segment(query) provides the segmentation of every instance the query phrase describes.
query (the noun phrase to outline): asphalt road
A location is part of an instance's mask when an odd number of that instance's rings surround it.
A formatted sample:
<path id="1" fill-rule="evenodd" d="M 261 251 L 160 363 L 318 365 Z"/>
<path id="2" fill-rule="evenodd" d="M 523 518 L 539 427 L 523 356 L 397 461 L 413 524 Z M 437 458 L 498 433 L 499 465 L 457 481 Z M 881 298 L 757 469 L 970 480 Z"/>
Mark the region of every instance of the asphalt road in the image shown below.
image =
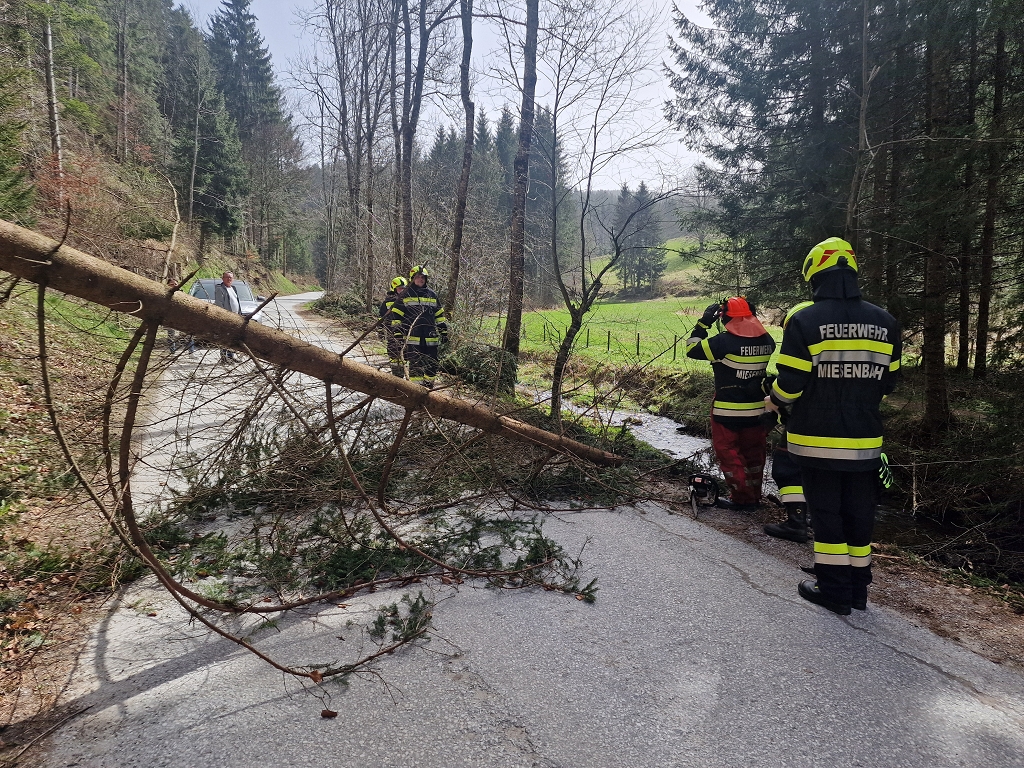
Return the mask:
<path id="1" fill-rule="evenodd" d="M 572 551 L 583 548 L 585 578 L 598 577 L 600 590 L 595 605 L 550 592 L 499 592 L 479 586 L 441 587 L 430 641 L 383 658 L 373 674 L 316 687 L 283 677 L 258 659 L 194 625 L 159 590 L 141 583 L 128 591 L 96 630 L 65 703 L 70 712 L 89 707 L 48 739 L 40 766 L 185 767 L 316 766 L 451 768 L 724 766 L 1024 767 L 1024 676 L 991 663 L 877 606 L 842 619 L 796 597 L 801 572 L 728 536 L 654 505 L 549 517 L 545 530 Z M 283 657 L 329 661 L 360 640 L 348 617 L 402 596 L 380 591 L 364 601 L 309 610 L 259 634 L 268 650 Z M 320 718 L 325 707 L 339 712 L 336 719 Z"/>

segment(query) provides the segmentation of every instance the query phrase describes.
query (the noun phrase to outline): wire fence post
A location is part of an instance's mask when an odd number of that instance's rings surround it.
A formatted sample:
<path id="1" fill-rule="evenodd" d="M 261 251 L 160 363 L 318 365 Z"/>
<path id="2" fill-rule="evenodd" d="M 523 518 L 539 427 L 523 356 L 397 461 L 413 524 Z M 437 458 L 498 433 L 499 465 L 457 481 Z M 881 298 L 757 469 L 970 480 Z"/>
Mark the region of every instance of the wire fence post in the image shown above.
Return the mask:
<path id="1" fill-rule="evenodd" d="M 546 342 L 547 340 L 547 328 L 546 323 L 543 327 L 543 330 L 542 341 Z"/>
<path id="2" fill-rule="evenodd" d="M 611 334 L 609 329 L 607 332 L 606 351 L 606 353 L 610 353 L 610 340 Z"/>
<path id="3" fill-rule="evenodd" d="M 590 335 L 590 328 L 588 327 L 586 332 L 586 336 L 585 347 L 589 349 Z"/>
<path id="4" fill-rule="evenodd" d="M 636 354 L 639 359 L 640 353 L 640 346 L 641 336 L 640 332 L 637 332 L 636 337 Z"/>
<path id="5" fill-rule="evenodd" d="M 675 362 L 677 358 L 677 350 L 678 336 L 674 333 L 673 350 L 673 362 Z"/>

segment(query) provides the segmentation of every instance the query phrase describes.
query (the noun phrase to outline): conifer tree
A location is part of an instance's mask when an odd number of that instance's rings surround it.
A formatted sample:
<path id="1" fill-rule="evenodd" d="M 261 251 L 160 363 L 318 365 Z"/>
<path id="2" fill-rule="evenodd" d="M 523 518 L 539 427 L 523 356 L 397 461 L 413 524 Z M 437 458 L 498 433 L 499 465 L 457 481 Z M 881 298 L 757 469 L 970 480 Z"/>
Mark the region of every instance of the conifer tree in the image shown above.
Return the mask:
<path id="1" fill-rule="evenodd" d="M 258 30 L 256 17 L 250 12 L 251 0 L 222 0 L 222 4 L 210 22 L 209 50 L 227 111 L 238 127 L 239 138 L 245 146 L 251 141 L 260 126 L 277 121 L 281 118 L 281 93 L 275 84 L 270 55 Z"/>

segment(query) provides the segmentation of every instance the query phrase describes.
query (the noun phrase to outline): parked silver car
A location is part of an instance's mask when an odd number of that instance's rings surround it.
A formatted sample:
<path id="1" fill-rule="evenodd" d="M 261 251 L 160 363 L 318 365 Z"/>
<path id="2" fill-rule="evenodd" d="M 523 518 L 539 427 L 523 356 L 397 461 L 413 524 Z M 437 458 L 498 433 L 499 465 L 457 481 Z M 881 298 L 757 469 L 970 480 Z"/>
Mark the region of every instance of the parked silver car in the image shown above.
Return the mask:
<path id="1" fill-rule="evenodd" d="M 251 315 L 266 298 L 262 296 L 255 296 L 246 282 L 237 279 L 233 281 L 232 286 L 235 290 L 239 301 L 241 314 L 248 316 L 252 315 L 252 320 L 262 323 L 263 317 L 262 311 Z M 194 282 L 189 292 L 191 296 L 213 303 L 215 302 L 215 286 L 222 281 L 218 278 L 200 278 Z"/>

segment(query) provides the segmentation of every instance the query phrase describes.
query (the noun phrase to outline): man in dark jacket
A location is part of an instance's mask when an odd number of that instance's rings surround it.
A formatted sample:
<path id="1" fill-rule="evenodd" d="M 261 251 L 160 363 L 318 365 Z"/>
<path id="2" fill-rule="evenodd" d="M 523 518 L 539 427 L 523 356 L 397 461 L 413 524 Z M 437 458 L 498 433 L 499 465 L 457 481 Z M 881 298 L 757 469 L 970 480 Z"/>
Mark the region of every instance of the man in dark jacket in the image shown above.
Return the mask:
<path id="1" fill-rule="evenodd" d="M 409 380 L 420 384 L 429 389 L 433 387 L 438 367 L 438 356 L 439 346 L 448 342 L 448 332 L 445 314 L 436 294 L 427 285 L 429 271 L 422 265 L 415 265 L 410 272 L 411 283 L 403 294 L 397 298 L 391 309 L 393 334 L 402 345 L 404 358 L 409 367 Z"/>
<path id="2" fill-rule="evenodd" d="M 713 447 L 730 491 L 730 497 L 720 499 L 718 505 L 729 509 L 749 510 L 757 507 L 760 501 L 766 452 L 766 430 L 760 419 L 764 411 L 764 391 L 762 387 L 767 366 L 776 344 L 757 318 L 752 307 L 744 297 L 733 297 L 721 303 L 709 306 L 686 342 L 687 357 L 710 362 L 714 370 L 715 388 L 711 422 Z M 720 316 L 725 332 L 708 339 L 708 330 Z"/>
<path id="3" fill-rule="evenodd" d="M 878 481 L 883 439 L 879 404 L 895 387 L 902 353 L 899 323 L 886 311 L 861 299 L 857 278 L 857 261 L 849 243 L 839 238 L 831 238 L 813 247 L 803 262 L 802 274 L 813 290 L 813 305 L 795 313 L 786 327 L 778 363 L 779 375 L 764 403 L 768 409 L 789 408 L 787 443 L 790 454 L 801 467 L 804 492 L 815 530 L 815 581 L 801 581 L 798 591 L 802 598 L 843 616 L 867 607 L 867 587 L 871 580 L 871 543 L 878 493 Z"/>
<path id="4" fill-rule="evenodd" d="M 380 336 L 386 345 L 392 374 L 403 379 L 405 375 L 404 364 L 402 358 L 402 343 L 393 333 L 391 328 L 393 317 L 391 311 L 395 302 L 405 291 L 408 285 L 408 280 L 401 276 L 395 276 L 390 283 L 390 289 L 378 307 L 378 316 L 380 320 Z"/>

